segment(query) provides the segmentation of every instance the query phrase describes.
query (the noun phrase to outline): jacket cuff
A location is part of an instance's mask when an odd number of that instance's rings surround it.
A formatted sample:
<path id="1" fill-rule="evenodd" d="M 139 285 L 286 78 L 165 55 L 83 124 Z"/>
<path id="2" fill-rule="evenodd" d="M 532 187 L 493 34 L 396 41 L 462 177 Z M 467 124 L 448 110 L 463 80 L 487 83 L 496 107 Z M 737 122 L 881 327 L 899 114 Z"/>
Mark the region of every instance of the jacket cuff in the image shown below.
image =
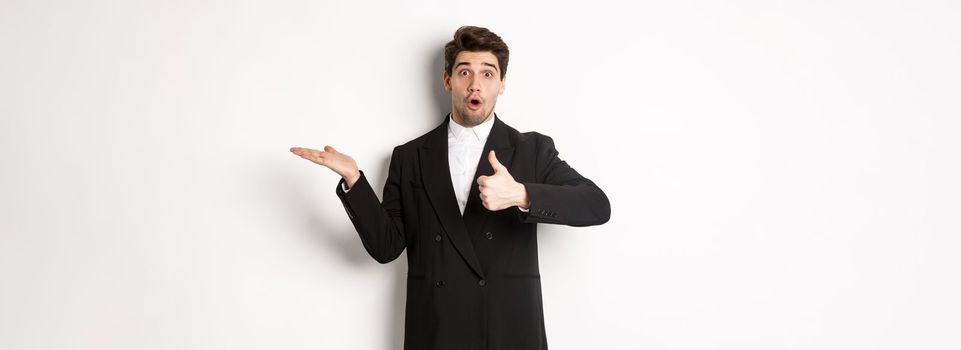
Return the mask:
<path id="1" fill-rule="evenodd" d="M 348 189 L 346 185 L 346 179 L 341 178 L 338 182 L 335 192 L 340 199 L 349 217 L 353 219 L 355 214 L 351 208 L 351 203 L 356 201 L 357 196 L 362 196 L 365 188 L 369 188 L 369 184 L 363 171 L 359 170 L 360 175 L 354 186 Z"/>
<path id="2" fill-rule="evenodd" d="M 534 183 L 523 183 L 527 190 L 530 206 L 527 211 L 521 211 L 518 206 L 519 219 L 523 223 L 548 223 L 557 222 L 557 213 L 544 206 L 544 198 L 549 198 L 545 192 L 550 190 L 546 185 Z"/>

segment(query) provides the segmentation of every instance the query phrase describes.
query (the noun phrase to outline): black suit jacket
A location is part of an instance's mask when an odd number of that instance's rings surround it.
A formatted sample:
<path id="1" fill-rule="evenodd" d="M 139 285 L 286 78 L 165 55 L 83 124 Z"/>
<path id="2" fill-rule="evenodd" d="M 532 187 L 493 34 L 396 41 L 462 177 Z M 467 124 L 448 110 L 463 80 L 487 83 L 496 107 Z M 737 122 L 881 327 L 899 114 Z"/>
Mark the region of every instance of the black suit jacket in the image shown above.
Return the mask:
<path id="1" fill-rule="evenodd" d="M 496 116 L 474 177 L 494 174 L 486 156 L 493 148 L 499 160 L 516 180 L 526 186 L 531 206 L 528 214 L 515 207 L 493 212 L 483 207 L 475 180 L 463 216 L 457 205 L 448 165 L 447 137 L 449 118 L 432 131 L 393 149 L 382 201 L 377 198 L 364 174 L 346 194 L 342 191 L 343 178 L 336 190 L 368 253 L 380 263 L 391 262 L 407 248 L 408 272 L 405 324 L 405 349 L 479 349 L 516 350 L 547 349 L 537 252 L 537 223 L 561 224 L 573 226 L 599 225 L 609 221 L 610 202 L 602 190 L 559 158 L 551 138 L 535 132 L 521 133 L 504 123 Z"/>

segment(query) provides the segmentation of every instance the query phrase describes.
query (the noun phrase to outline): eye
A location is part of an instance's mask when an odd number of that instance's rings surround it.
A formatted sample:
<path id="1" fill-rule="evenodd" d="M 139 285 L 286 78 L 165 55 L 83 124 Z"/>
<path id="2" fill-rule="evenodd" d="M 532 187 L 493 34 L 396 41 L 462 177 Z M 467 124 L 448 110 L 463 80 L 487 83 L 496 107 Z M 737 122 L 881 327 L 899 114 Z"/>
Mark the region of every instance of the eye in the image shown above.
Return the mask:
<path id="1" fill-rule="evenodd" d="M 467 70 L 463 70 L 459 73 L 463 76 L 467 76 L 469 72 Z"/>
<path id="2" fill-rule="evenodd" d="M 493 77 L 493 74 L 490 72 L 486 72 L 485 75 L 487 77 Z"/>

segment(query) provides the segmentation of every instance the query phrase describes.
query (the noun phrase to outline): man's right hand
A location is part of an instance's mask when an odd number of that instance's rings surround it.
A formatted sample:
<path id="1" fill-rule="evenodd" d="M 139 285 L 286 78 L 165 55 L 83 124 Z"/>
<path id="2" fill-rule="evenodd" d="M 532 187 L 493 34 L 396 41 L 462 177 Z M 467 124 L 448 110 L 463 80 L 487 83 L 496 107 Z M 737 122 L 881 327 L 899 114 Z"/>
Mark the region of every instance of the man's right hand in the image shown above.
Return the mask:
<path id="1" fill-rule="evenodd" d="M 329 145 L 324 147 L 324 151 L 298 147 L 292 147 L 289 151 L 303 158 L 327 167 L 344 178 L 348 188 L 353 187 L 354 183 L 361 177 L 358 168 L 354 159 L 347 155 L 339 152 Z"/>

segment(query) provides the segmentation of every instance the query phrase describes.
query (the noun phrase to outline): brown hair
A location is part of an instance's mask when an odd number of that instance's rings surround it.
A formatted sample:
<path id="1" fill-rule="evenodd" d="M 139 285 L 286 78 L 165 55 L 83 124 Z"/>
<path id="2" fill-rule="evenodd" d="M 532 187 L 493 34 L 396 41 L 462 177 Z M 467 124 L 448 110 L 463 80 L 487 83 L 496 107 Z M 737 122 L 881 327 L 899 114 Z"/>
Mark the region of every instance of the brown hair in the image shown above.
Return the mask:
<path id="1" fill-rule="evenodd" d="M 489 51 L 497 58 L 500 71 L 501 79 L 505 79 L 507 68 L 509 55 L 509 51 L 508 47 L 499 36 L 490 31 L 486 28 L 473 26 L 461 26 L 454 34 L 453 40 L 449 42 L 445 45 L 445 70 L 448 75 L 452 75 L 452 69 L 457 56 L 461 51 L 478 52 Z"/>

